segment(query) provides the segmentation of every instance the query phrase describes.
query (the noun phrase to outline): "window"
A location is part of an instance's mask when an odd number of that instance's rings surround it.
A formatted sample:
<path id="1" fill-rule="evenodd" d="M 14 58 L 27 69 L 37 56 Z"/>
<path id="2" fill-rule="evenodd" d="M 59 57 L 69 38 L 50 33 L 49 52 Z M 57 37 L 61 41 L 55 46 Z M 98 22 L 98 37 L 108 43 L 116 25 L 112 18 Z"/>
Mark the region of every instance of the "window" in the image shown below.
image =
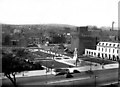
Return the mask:
<path id="1" fill-rule="evenodd" d="M 119 60 L 119 57 L 117 55 L 117 60 Z"/>
<path id="2" fill-rule="evenodd" d="M 93 54 L 96 55 L 96 53 Z"/>
<path id="3" fill-rule="evenodd" d="M 109 59 L 111 59 L 110 53 L 109 55 Z"/>
<path id="4" fill-rule="evenodd" d="M 103 52 L 103 47 L 102 50 Z"/>
<path id="5" fill-rule="evenodd" d="M 119 47 L 119 44 L 116 46 Z"/>
<path id="6" fill-rule="evenodd" d="M 113 60 L 116 60 L 115 55 L 113 55 Z"/>
<path id="7" fill-rule="evenodd" d="M 104 43 L 101 44 L 104 46 Z"/>
<path id="8" fill-rule="evenodd" d="M 106 47 L 108 44 L 109 43 L 106 43 Z"/>
<path id="9" fill-rule="evenodd" d="M 104 55 L 102 52 L 102 57 L 103 59 Z"/>
<path id="10" fill-rule="evenodd" d="M 107 48 L 105 48 L 105 52 L 107 52 Z"/>
<path id="11" fill-rule="evenodd" d="M 112 45 L 115 47 L 115 44 Z"/>
<path id="12" fill-rule="evenodd" d="M 90 52 L 89 53 L 90 55 Z"/>
<path id="13" fill-rule="evenodd" d="M 100 48 L 98 48 L 98 51 L 100 51 Z"/>
<path id="14" fill-rule="evenodd" d="M 111 46 L 111 44 L 108 45 Z"/>
<path id="15" fill-rule="evenodd" d="M 88 55 L 88 50 L 87 53 Z"/>
<path id="16" fill-rule="evenodd" d="M 100 57 L 100 53 L 98 53 L 98 57 Z"/>
<path id="17" fill-rule="evenodd" d="M 114 54 L 114 50 L 113 48 L 113 52 Z"/>
<path id="18" fill-rule="evenodd" d="M 110 53 L 110 48 L 109 51 Z"/>
<path id="19" fill-rule="evenodd" d="M 93 55 L 93 52 L 90 53 Z"/>
<path id="20" fill-rule="evenodd" d="M 105 54 L 105 57 L 107 57 L 107 54 Z"/>
<path id="21" fill-rule="evenodd" d="M 119 50 L 117 50 L 117 53 L 119 53 Z"/>

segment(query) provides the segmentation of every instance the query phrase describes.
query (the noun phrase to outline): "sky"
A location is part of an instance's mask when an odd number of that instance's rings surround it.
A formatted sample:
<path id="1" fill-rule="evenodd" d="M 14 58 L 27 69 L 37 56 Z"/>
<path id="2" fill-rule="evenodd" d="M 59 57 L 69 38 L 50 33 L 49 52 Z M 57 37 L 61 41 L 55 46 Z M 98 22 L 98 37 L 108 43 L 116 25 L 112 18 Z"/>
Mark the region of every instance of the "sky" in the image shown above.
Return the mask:
<path id="1" fill-rule="evenodd" d="M 117 27 L 118 25 L 118 4 L 119 0 L 0 0 L 0 23 L 13 24 L 65 24 L 78 26 L 82 26 L 93 25 L 99 27 L 105 26 L 109 27 L 113 26 L 112 25 L 113 20 L 115 22 L 114 26 Z"/>

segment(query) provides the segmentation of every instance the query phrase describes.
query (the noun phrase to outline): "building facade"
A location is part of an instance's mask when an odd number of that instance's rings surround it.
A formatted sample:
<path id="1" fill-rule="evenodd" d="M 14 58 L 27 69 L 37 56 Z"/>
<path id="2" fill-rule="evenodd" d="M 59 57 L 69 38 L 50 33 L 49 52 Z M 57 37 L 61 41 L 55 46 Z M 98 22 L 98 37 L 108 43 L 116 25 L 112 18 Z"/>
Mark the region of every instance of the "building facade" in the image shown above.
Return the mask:
<path id="1" fill-rule="evenodd" d="M 96 50 L 90 49 L 85 49 L 85 55 L 87 56 L 100 57 L 98 58 L 108 59 L 116 61 L 120 59 L 120 43 L 116 42 L 99 42 L 96 46 Z"/>
<path id="2" fill-rule="evenodd" d="M 78 56 L 83 55 L 85 51 L 85 48 L 90 49 L 96 49 L 97 39 L 97 38 L 92 36 L 91 34 L 92 33 L 88 31 L 88 27 L 86 26 L 82 26 L 84 27 L 77 27 L 76 30 L 76 34 L 75 32 L 73 33 L 72 34 L 71 43 L 71 47 L 73 51 L 76 47 L 78 50 Z"/>

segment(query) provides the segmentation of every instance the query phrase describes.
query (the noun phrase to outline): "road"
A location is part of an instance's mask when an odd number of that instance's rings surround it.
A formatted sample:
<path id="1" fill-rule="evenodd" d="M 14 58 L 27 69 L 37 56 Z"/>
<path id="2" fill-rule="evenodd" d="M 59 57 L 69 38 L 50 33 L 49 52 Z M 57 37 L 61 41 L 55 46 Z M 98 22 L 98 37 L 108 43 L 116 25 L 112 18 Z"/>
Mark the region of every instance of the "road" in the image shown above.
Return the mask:
<path id="1" fill-rule="evenodd" d="M 92 87 L 99 86 L 103 84 L 114 83 L 112 82 L 117 82 L 118 76 L 118 69 L 112 69 L 108 70 L 102 70 L 94 71 L 93 74 L 84 73 L 80 73 L 72 74 L 73 76 L 73 78 L 66 78 L 65 75 L 58 76 L 50 75 L 41 76 L 25 77 L 17 78 L 17 84 L 22 86 L 19 87 L 26 87 L 26 85 L 50 85 L 54 86 L 59 85 L 59 86 L 66 85 L 72 86 L 77 85 L 82 85 L 82 87 L 84 86 L 86 87 L 90 87 L 90 86 Z M 11 83 L 8 79 L 3 79 L 5 80 L 2 80 L 3 85 L 9 85 L 9 87 L 10 87 Z"/>

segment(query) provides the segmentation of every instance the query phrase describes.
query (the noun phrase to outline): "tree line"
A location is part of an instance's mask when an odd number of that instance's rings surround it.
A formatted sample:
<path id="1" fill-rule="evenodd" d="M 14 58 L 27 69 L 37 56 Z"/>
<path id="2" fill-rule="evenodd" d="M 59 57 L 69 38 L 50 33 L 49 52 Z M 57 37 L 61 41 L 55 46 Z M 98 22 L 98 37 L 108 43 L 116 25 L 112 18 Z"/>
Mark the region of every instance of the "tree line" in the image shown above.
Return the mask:
<path id="1" fill-rule="evenodd" d="M 30 60 L 26 57 L 28 57 L 28 52 L 25 51 L 25 49 L 16 49 L 12 50 L 12 51 L 8 53 L 9 52 L 5 52 L 5 50 L 2 50 L 2 73 L 4 73 L 4 77 L 5 76 L 12 82 L 15 87 L 17 87 L 16 74 L 24 71 L 33 70 L 40 70 L 44 69 L 41 65 L 40 63 L 35 63 L 31 61 L 28 61 Z M 25 60 L 27 59 L 28 59 L 29 60 Z"/>

